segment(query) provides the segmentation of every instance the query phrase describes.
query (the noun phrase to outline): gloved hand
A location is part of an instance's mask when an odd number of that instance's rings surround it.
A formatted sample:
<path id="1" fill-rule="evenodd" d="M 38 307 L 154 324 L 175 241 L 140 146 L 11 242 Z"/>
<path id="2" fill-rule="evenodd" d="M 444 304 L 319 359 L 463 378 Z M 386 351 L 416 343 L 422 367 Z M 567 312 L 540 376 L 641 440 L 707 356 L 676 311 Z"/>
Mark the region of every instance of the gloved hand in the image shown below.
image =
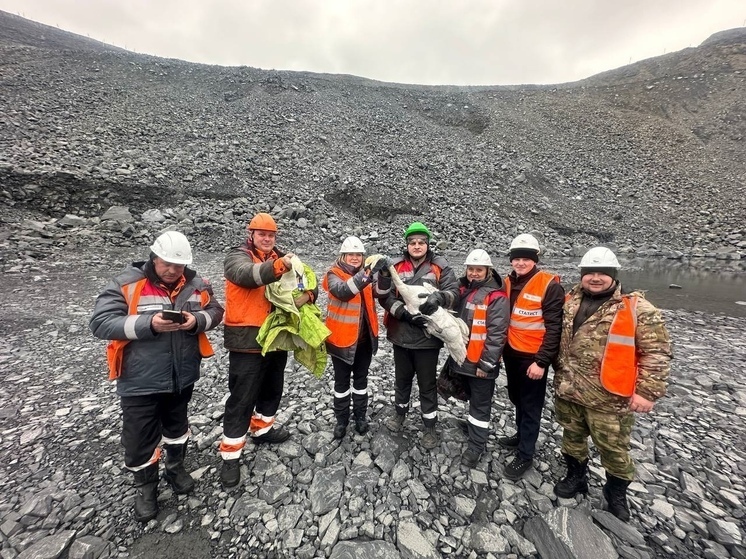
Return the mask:
<path id="1" fill-rule="evenodd" d="M 421 314 L 414 315 L 405 309 L 402 312 L 400 319 L 403 322 L 407 322 L 412 324 L 421 328 L 425 328 L 428 322 L 427 318 Z"/>
<path id="2" fill-rule="evenodd" d="M 373 274 L 380 272 L 385 269 L 387 269 L 390 264 L 388 257 L 382 257 L 375 263 L 371 270 Z M 386 272 L 388 273 L 388 269 Z"/>
<path id="3" fill-rule="evenodd" d="M 423 293 L 418 296 L 423 297 L 427 297 L 426 301 L 420 305 L 419 309 L 422 314 L 431 315 L 436 311 L 438 307 L 442 307 L 445 303 L 445 294 L 439 291 L 427 295 Z"/>

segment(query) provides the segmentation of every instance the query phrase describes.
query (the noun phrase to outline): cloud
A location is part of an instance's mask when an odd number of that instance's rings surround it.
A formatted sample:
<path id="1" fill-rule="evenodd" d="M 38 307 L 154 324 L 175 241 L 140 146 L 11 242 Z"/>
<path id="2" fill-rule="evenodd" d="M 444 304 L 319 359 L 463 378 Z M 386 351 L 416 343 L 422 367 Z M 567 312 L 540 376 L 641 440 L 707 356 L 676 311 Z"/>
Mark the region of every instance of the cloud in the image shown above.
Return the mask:
<path id="1" fill-rule="evenodd" d="M 200 0 L 132 0 L 128 2 L 105 0 L 0 0 L 0 8 L 5 10 L 136 51 L 204 63 L 352 74 L 380 80 L 406 83 L 470 85 L 525 83 L 553 83 L 572 81 L 634 61 L 697 45 L 714 32 L 743 25 L 746 11 L 742 0 L 626 0 L 622 3 L 591 0 L 467 0 L 254 0 L 222 0 L 207 2 Z"/>

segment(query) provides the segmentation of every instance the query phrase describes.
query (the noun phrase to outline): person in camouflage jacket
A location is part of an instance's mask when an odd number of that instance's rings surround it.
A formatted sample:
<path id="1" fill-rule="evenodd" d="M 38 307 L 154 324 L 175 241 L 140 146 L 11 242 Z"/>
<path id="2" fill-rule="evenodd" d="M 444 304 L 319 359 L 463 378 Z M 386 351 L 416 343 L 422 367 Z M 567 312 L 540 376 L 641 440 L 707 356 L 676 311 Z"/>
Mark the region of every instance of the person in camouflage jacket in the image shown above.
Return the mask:
<path id="1" fill-rule="evenodd" d="M 572 289 L 566 298 L 559 354 L 554 369 L 555 411 L 558 423 L 563 427 L 562 450 L 568 469 L 566 477 L 556 484 L 554 490 L 559 497 L 568 498 L 587 491 L 588 435 L 599 450 L 607 479 L 603 492 L 610 512 L 624 521 L 630 517 L 625 492 L 634 475 L 634 467 L 629 451 L 631 431 L 634 424 L 634 412 L 649 413 L 658 399 L 665 395 L 672 355 L 669 335 L 659 310 L 644 298 L 642 292 L 624 293 L 616 278 L 619 267 L 616 257 L 608 248 L 596 247 L 588 252 L 581 262 L 581 282 Z M 610 353 L 623 346 L 613 345 L 620 335 L 610 335 L 612 323 L 627 303 L 632 308 L 628 346 L 634 344 L 634 356 L 619 366 L 634 373 L 636 360 L 636 379 L 629 381 L 629 395 L 622 390 L 612 394 L 608 382 L 602 382 L 602 366 L 608 372 Z"/>

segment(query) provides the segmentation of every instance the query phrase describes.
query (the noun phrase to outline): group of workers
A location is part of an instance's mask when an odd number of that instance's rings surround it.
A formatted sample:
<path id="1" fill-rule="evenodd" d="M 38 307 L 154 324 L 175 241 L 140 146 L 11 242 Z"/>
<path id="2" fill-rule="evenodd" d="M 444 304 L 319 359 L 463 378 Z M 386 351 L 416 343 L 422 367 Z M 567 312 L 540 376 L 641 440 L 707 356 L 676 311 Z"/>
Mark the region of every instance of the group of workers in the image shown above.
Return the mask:
<path id="1" fill-rule="evenodd" d="M 544 404 L 549 366 L 554 369 L 555 418 L 563 428 L 561 451 L 568 469 L 553 489 L 557 496 L 567 499 L 588 491 L 588 436 L 599 451 L 606 478 L 603 493 L 609 511 L 623 521 L 629 518 L 627 487 L 635 475 L 629 449 L 634 413 L 647 413 L 665 392 L 671 356 L 670 340 L 660 312 L 638 292 L 624 293 L 618 279 L 619 261 L 609 248 L 594 247 L 580 260 L 580 281 L 566 295 L 558 277 L 538 267 L 540 248 L 535 236 L 520 233 L 509 246 L 510 274 L 501 278 L 488 252 L 477 248 L 466 256 L 464 275 L 458 277 L 446 259 L 433 251 L 431 231 L 416 221 L 405 230 L 403 253 L 396 257 L 370 256 L 360 238 L 348 236 L 320 285 L 329 294 L 325 321 L 330 333 L 325 343 L 333 368 L 334 439 L 344 439 L 352 417 L 357 434 L 368 433 L 368 370 L 378 347 L 379 323 L 376 300 L 382 308 L 387 338 L 394 348 L 394 410 L 382 423 L 390 432 L 402 432 L 416 377 L 423 428 L 420 443 L 426 450 L 439 447 L 437 375 L 442 340 L 430 333 L 441 308 L 460 317 L 468 331 L 464 361 L 448 357 L 440 373 L 460 377 L 469 403 L 465 421 L 460 422 L 469 443 L 460 460 L 465 467 L 475 468 L 487 450 L 492 402 L 501 361 L 505 368 L 509 398 L 515 409 L 515 433 L 502 433 L 497 444 L 516 452 L 503 468 L 504 477 L 518 481 L 533 464 Z M 242 453 L 248 439 L 257 444 L 284 442 L 292 434 L 274 421 L 283 395 L 287 350 L 263 351 L 261 332 L 274 308 L 272 295 L 281 281 L 297 272 L 295 255 L 277 248 L 277 224 L 269 214 L 259 213 L 249 222 L 245 242 L 230 250 L 224 261 L 225 308 L 215 299 L 211 284 L 191 269 L 192 249 L 185 235 L 167 230 L 153 242 L 148 260 L 136 263 L 114 278 L 97 298 L 90 324 L 94 336 L 111 341 L 106 351 L 110 374 L 122 403 L 124 466 L 133 473 L 136 492 L 133 514 L 142 523 L 156 518 L 161 445 L 165 451 L 164 478 L 178 494 L 191 493 L 195 484 L 184 463 L 190 433 L 187 411 L 202 359 L 214 353 L 205 333 L 224 322 L 224 344 L 228 352 L 228 387 L 219 452 L 222 459 L 220 481 L 226 489 L 240 485 Z M 318 297 L 315 278 L 299 276 L 293 279 L 291 306 L 315 305 Z M 402 295 L 408 288 L 419 291 L 417 304 Z"/>

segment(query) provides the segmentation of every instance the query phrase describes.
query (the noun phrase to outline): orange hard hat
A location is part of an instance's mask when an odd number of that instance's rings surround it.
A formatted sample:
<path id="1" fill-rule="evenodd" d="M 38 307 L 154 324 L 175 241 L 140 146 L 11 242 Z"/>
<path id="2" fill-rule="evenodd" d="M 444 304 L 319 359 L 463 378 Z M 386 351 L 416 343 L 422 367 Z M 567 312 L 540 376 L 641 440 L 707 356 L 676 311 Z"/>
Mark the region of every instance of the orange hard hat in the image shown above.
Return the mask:
<path id="1" fill-rule="evenodd" d="M 265 213 L 257 213 L 251 220 L 248 226 L 248 231 L 257 230 L 261 230 L 272 231 L 277 232 L 277 225 L 275 221 L 269 214 Z"/>

